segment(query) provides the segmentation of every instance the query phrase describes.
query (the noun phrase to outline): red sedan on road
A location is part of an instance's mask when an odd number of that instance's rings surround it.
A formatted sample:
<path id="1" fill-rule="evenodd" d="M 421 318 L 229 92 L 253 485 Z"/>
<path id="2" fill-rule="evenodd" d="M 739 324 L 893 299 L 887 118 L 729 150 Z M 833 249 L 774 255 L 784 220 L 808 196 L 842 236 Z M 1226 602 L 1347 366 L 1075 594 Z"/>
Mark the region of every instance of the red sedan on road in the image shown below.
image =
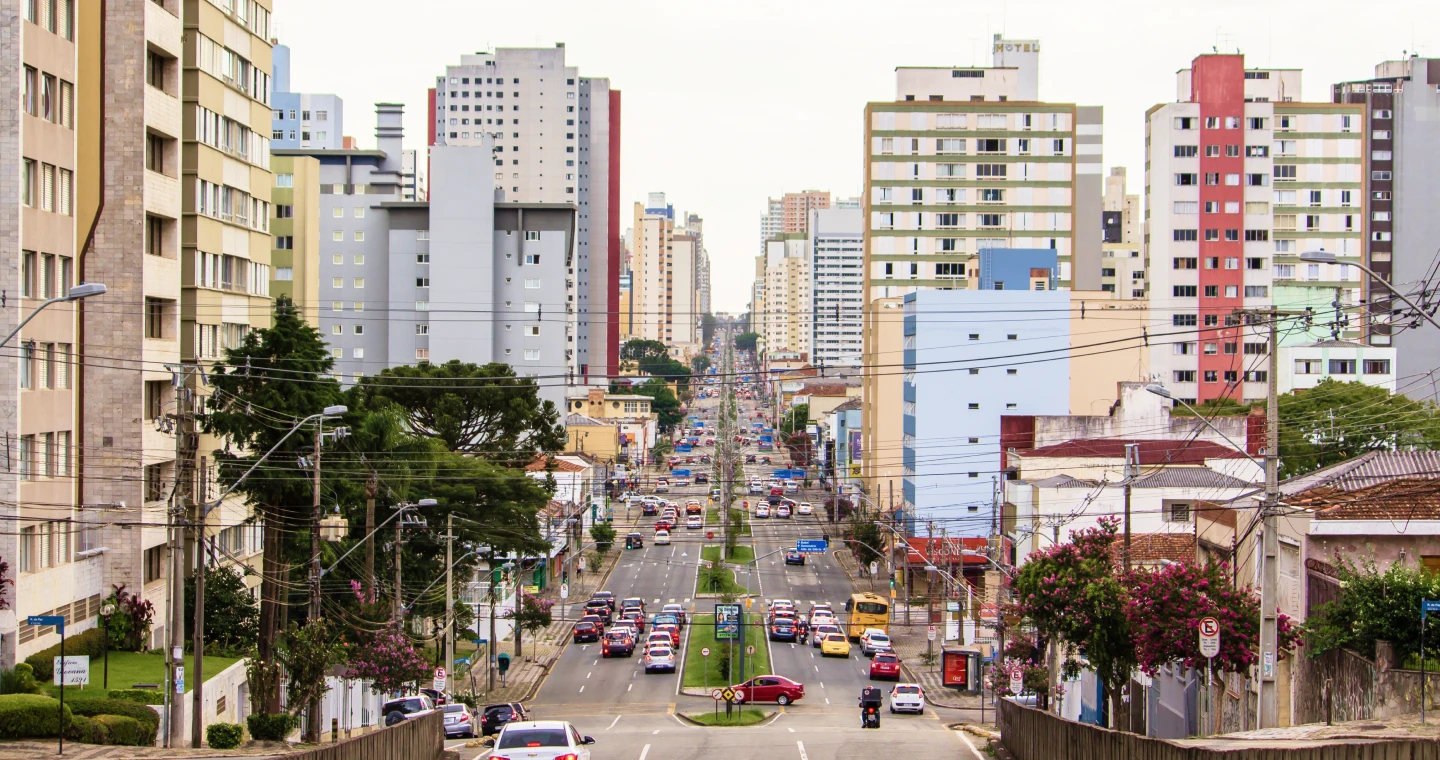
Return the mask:
<path id="1" fill-rule="evenodd" d="M 804 684 L 776 675 L 766 675 L 756 677 L 733 687 L 737 692 L 737 702 L 773 702 L 784 706 L 804 697 Z"/>
<path id="2" fill-rule="evenodd" d="M 870 664 L 869 673 L 870 680 L 889 679 L 897 681 L 901 678 L 900 660 L 897 654 L 890 652 L 882 652 L 875 654 Z"/>

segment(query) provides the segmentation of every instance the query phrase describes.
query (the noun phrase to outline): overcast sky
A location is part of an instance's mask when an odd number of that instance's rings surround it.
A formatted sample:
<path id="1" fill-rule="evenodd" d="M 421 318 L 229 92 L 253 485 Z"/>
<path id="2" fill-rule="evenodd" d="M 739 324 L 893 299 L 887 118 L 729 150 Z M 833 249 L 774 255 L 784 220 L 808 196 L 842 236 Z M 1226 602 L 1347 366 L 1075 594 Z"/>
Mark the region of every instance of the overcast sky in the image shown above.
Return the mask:
<path id="1" fill-rule="evenodd" d="M 1212 47 L 1246 53 L 1248 66 L 1303 68 L 1305 100 L 1328 100 L 1331 82 L 1370 77 L 1375 63 L 1413 51 L 1440 56 L 1440 3 L 1435 0 L 1251 0 L 1037 0 L 988 3 L 848 0 L 619 2 L 612 0 L 275 0 L 274 33 L 293 49 L 292 89 L 335 93 L 346 99 L 346 133 L 374 146 L 373 102 L 405 102 L 407 147 L 425 147 L 427 87 L 464 53 L 499 47 L 567 46 L 567 61 L 585 76 L 607 76 L 622 93 L 622 227 L 632 203 L 651 191 L 665 191 L 678 211 L 702 214 L 713 272 L 715 310 L 740 311 L 747 300 L 765 199 L 788 190 L 828 189 L 838 196 L 858 196 L 862 179 L 862 113 L 866 101 L 893 99 L 895 66 L 989 65 L 991 35 L 1041 40 L 1040 98 L 1105 107 L 1105 165 L 1130 167 L 1130 193 L 1143 194 L 1143 121 L 1146 108 L 1175 98 L 1175 72 Z"/>

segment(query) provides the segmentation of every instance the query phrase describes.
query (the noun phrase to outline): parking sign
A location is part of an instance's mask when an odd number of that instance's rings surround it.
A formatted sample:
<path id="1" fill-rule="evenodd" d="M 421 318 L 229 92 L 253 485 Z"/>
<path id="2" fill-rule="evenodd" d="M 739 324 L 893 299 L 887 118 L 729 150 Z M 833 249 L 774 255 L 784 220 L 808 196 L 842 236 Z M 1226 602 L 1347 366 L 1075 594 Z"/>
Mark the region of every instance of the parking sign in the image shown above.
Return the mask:
<path id="1" fill-rule="evenodd" d="M 1220 630 L 1218 620 L 1212 617 L 1207 617 L 1200 620 L 1199 631 L 1199 645 L 1202 656 L 1212 659 L 1218 655 L 1220 648 Z"/>

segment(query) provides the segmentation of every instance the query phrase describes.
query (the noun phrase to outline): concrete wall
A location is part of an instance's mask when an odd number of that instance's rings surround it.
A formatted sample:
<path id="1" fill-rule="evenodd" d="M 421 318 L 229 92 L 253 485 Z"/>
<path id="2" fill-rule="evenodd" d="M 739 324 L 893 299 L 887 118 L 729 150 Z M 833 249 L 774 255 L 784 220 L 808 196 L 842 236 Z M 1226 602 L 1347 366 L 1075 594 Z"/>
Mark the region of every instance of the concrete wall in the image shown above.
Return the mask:
<path id="1" fill-rule="evenodd" d="M 463 317 L 488 313 L 494 321 L 521 316 L 524 301 L 505 307 L 491 289 L 497 275 L 493 233 L 495 221 L 494 190 L 488 182 L 474 182 L 475 178 L 494 175 L 494 160 L 489 150 L 483 147 L 436 146 L 431 148 L 430 255 L 430 360 L 437 363 L 455 359 L 485 364 L 495 356 L 494 334 Z"/>

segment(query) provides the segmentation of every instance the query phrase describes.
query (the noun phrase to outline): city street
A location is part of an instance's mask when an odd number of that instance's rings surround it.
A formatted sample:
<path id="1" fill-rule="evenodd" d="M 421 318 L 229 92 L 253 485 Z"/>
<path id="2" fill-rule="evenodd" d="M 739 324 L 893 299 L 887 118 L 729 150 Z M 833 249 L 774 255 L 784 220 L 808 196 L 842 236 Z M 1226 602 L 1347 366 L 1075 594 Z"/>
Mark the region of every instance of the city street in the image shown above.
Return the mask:
<path id="1" fill-rule="evenodd" d="M 637 654 L 634 658 L 601 659 L 598 644 L 568 644 L 529 707 L 538 719 L 566 719 L 597 740 L 593 750 L 596 758 L 729 758 L 754 755 L 754 747 L 773 748 L 782 757 L 817 760 L 875 757 L 877 753 L 982 757 L 961 733 L 946 725 L 974 719 L 960 711 L 931 707 L 922 715 L 884 715 L 880 731 L 860 729 L 856 700 L 869 681 L 868 662 L 856 646 L 848 658 L 824 658 L 809 643 L 769 642 L 773 673 L 805 684 L 805 698 L 784 708 L 761 705 L 772 717 L 752 727 L 704 728 L 680 716 L 714 710 L 712 699 L 680 694 L 681 673 L 645 675 Z M 784 554 L 799 538 L 822 539 L 833 531 L 824 521 L 823 494 L 819 489 L 789 495 L 797 502 L 812 502 L 816 515 L 753 520 L 754 506 L 765 497 L 744 496 L 749 477 L 769 478 L 773 469 L 781 468 L 781 454 L 774 453 L 775 465 L 748 464 L 737 475 L 735 508 L 745 508 L 750 525 L 756 562 L 736 574 L 738 583 L 751 589 L 751 624 L 760 624 L 766 601 L 789 598 L 802 612 L 816 602 L 828 602 L 841 612 L 853 586 L 829 553 L 809 555 L 804 566 L 785 565 Z M 700 546 L 720 543 L 720 526 L 707 523 L 705 530 L 674 529 L 670 546 L 654 546 L 651 519 L 617 506 L 616 521 L 620 536 L 634 529 L 646 538 L 645 548 L 624 553 L 605 587 L 618 598 L 641 597 L 652 615 L 663 604 L 680 603 L 691 613 L 712 611 L 714 600 L 694 598 Z M 663 496 L 682 505 L 689 498 L 707 499 L 710 483 L 678 488 Z M 712 398 L 695 401 L 690 410 L 711 425 L 720 400 Z M 760 410 L 756 401 L 740 402 L 742 430 Z M 464 758 L 488 758 L 490 751 L 453 742 Z M 575 619 L 585 600 L 572 598 L 567 619 Z M 758 454 L 753 445 L 740 450 L 740 456 Z M 680 662 L 688 645 L 688 635 L 682 639 Z"/>

